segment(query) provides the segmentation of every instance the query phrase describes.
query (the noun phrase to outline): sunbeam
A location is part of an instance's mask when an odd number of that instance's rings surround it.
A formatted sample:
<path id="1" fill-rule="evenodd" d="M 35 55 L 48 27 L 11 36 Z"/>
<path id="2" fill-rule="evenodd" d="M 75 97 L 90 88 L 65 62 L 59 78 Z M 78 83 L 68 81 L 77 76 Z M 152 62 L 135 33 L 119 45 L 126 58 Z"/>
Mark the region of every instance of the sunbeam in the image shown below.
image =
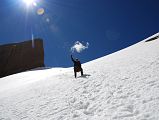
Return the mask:
<path id="1" fill-rule="evenodd" d="M 35 0 L 23 0 L 23 1 L 28 7 L 32 5 L 37 6 L 37 5 Z"/>

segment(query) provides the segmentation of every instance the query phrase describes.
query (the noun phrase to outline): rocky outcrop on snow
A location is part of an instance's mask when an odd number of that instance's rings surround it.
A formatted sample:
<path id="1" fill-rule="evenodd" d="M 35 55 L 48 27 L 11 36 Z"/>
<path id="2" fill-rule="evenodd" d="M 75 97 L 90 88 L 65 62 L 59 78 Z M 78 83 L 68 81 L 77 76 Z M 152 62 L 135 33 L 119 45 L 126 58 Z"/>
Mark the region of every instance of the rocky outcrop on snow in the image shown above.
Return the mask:
<path id="1" fill-rule="evenodd" d="M 16 73 L 31 69 L 38 67 L 44 67 L 44 56 L 43 41 L 40 39 L 34 39 L 36 40 L 32 40 L 19 43 L 15 43 L 3 45 L 0 45 L 0 77 L 2 77 Z"/>
<path id="2" fill-rule="evenodd" d="M 145 42 L 149 42 L 155 40 L 157 40 L 159 37 L 159 33 L 156 34 L 146 39 Z"/>

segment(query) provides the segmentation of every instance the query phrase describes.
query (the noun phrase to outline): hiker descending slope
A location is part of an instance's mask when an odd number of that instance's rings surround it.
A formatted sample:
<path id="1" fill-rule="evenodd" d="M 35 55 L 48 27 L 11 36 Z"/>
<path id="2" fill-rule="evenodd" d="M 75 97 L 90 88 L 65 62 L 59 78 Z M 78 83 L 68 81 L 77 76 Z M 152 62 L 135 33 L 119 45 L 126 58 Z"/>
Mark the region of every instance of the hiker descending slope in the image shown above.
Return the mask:
<path id="1" fill-rule="evenodd" d="M 80 61 L 76 58 L 75 61 L 72 56 L 71 54 L 71 58 L 74 64 L 74 75 L 76 79 L 77 75 L 77 72 L 80 72 L 81 70 L 81 77 L 83 74 L 83 69 L 82 69 Z"/>

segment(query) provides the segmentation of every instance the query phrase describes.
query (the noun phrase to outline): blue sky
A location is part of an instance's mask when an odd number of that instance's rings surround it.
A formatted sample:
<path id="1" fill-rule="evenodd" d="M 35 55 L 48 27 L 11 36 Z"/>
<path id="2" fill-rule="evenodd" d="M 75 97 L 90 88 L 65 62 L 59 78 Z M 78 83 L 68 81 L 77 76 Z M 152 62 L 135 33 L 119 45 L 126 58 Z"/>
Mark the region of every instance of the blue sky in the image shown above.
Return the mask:
<path id="1" fill-rule="evenodd" d="M 26 6 L 23 0 L 1 0 L 0 7 L 0 44 L 4 44 L 14 42 L 19 42 L 32 39 L 32 34 L 36 38 L 41 38 L 44 40 L 45 58 L 45 65 L 49 67 L 69 67 L 73 65 L 70 59 L 71 54 L 76 57 L 80 59 L 82 63 L 101 57 L 124 48 L 142 40 L 158 32 L 159 32 L 159 13 L 158 15 L 159 7 L 159 0 L 36 0 L 36 5 L 32 5 L 29 7 Z M 40 8 L 44 9 L 44 13 L 38 16 L 37 12 Z M 76 51 L 75 42 L 77 47 L 83 47 L 79 53 Z"/>

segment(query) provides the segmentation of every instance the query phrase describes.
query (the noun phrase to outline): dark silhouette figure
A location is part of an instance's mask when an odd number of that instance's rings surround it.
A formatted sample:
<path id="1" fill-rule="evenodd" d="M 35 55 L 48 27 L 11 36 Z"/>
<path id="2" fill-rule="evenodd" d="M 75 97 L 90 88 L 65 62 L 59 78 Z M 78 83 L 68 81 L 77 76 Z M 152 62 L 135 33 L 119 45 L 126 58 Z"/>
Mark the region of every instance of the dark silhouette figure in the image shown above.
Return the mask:
<path id="1" fill-rule="evenodd" d="M 74 64 L 74 75 L 76 79 L 77 75 L 77 72 L 80 72 L 81 70 L 81 76 L 83 76 L 83 69 L 82 69 L 80 61 L 77 59 L 74 60 L 71 54 L 71 58 Z"/>

